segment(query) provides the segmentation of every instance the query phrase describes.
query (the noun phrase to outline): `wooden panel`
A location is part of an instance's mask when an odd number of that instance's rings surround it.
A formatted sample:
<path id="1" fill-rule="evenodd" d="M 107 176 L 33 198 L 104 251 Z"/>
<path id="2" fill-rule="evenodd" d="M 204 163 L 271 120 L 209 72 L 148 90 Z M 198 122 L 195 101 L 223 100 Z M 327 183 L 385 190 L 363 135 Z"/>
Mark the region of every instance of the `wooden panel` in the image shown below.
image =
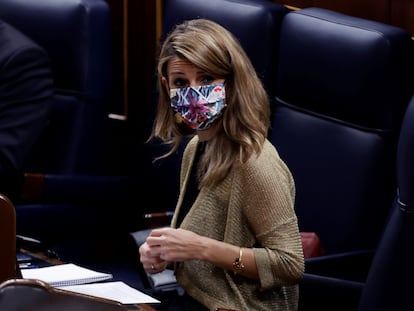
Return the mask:
<path id="1" fill-rule="evenodd" d="M 414 1 L 410 0 L 339 0 L 335 1 L 327 0 L 290 0 L 276 1 L 273 2 L 286 4 L 286 5 L 298 8 L 304 8 L 313 6 L 325 8 L 351 15 L 386 23 L 407 29 L 414 37 Z"/>
<path id="2" fill-rule="evenodd" d="M 388 22 L 388 0 L 339 0 L 335 1 L 329 0 L 286 0 L 284 1 L 276 1 L 274 2 L 287 4 L 287 5 L 299 8 L 312 7 L 312 6 L 330 9 L 335 11 L 340 12 L 351 15 L 365 18 L 383 22 Z"/>
<path id="3" fill-rule="evenodd" d="M 110 6 L 112 19 L 113 42 L 114 60 L 114 99 L 112 108 L 112 112 L 116 114 L 124 115 L 127 119 L 134 118 L 144 110 L 147 109 L 148 100 L 152 95 L 154 79 L 153 80 L 156 56 L 157 36 L 157 5 L 158 1 L 148 0 L 142 0 L 138 1 L 130 0 L 106 0 Z"/>
<path id="4" fill-rule="evenodd" d="M 390 23 L 406 29 L 410 31 L 413 37 L 414 35 L 414 1 L 410 0 L 391 0 L 390 17 Z"/>
<path id="5" fill-rule="evenodd" d="M 278 1 L 274 0 L 274 2 L 278 3 L 282 3 L 286 5 L 291 6 L 295 8 L 303 8 L 310 7 L 314 6 L 314 1 L 312 0 L 292 0 Z"/>
<path id="6" fill-rule="evenodd" d="M 124 25 L 123 27 L 124 14 L 123 10 L 124 2 L 117 0 L 106 0 L 111 10 L 111 14 L 112 38 L 113 60 L 113 97 L 111 104 L 110 111 L 115 114 L 124 115 L 125 113 L 126 107 L 124 106 L 125 102 L 124 93 L 124 61 L 123 53 L 124 49 L 123 31 Z"/>
<path id="7" fill-rule="evenodd" d="M 128 78 L 128 107 L 129 117 L 134 118 L 140 118 L 148 113 L 151 108 L 153 103 L 151 101 L 154 88 L 154 78 L 156 54 L 156 1 L 150 0 L 141 1 L 131 0 L 123 0 L 128 2 L 128 32 L 127 36 L 128 44 L 128 56 L 127 60 Z"/>
<path id="8" fill-rule="evenodd" d="M 386 23 L 388 22 L 388 0 L 339 0 L 335 1 L 323 0 L 314 1 L 316 6 L 326 8 L 345 13 L 351 15 L 361 17 L 378 21 Z"/>
<path id="9" fill-rule="evenodd" d="M 106 0 L 110 7 L 112 20 L 113 60 L 113 96 L 109 124 L 108 145 L 106 154 L 108 165 L 108 171 L 114 174 L 124 174 L 130 171 L 130 163 L 136 160 L 136 151 L 138 143 L 148 138 L 145 129 L 154 107 L 153 97 L 157 41 L 159 0 Z"/>

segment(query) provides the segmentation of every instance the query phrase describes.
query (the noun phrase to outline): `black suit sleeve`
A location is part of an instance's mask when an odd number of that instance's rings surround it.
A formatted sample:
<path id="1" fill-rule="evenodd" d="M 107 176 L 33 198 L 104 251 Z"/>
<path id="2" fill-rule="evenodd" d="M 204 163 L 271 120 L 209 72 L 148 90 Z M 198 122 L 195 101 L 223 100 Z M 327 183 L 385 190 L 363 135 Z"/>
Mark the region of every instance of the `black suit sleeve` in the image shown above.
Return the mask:
<path id="1" fill-rule="evenodd" d="M 6 55 L 1 52 L 0 67 L 0 191 L 12 197 L 15 196 L 15 191 L 21 175 L 24 163 L 33 145 L 44 129 L 48 122 L 53 92 L 53 79 L 48 56 L 39 46 L 28 44 L 12 50 Z"/>

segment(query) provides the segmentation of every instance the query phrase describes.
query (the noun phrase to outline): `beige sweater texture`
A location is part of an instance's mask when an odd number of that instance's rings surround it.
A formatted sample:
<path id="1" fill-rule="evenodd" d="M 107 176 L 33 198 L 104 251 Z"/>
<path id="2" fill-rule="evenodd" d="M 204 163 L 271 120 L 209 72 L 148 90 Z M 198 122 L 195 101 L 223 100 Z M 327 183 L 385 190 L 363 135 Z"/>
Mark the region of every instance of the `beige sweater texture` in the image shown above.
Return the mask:
<path id="1" fill-rule="evenodd" d="M 254 156 L 246 163 L 233 168 L 224 181 L 215 187 L 202 189 L 192 207 L 182 222 L 181 227 L 201 235 L 242 247 L 253 248 L 260 280 L 252 280 L 217 267 L 208 262 L 195 260 L 178 263 L 176 270 L 177 280 L 187 293 L 203 304 L 210 310 L 214 310 L 218 307 L 235 309 L 239 311 L 258 311 L 297 310 L 298 296 L 298 283 L 304 272 L 304 262 L 303 253 L 296 215 L 294 211 L 295 187 L 292 175 L 272 144 L 267 139 L 259 156 Z M 180 185 L 180 193 L 175 213 L 177 216 L 183 199 L 198 143 L 197 135 L 189 142 L 183 155 Z M 172 226 L 175 227 L 176 217 L 172 221 Z"/>

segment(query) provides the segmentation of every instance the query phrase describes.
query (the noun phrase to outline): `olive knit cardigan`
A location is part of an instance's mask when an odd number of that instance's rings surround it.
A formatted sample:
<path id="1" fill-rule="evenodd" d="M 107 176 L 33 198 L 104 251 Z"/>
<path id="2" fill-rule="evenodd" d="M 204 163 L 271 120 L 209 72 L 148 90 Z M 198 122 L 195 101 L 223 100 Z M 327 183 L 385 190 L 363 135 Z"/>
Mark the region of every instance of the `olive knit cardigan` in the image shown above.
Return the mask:
<path id="1" fill-rule="evenodd" d="M 298 283 L 304 272 L 304 262 L 303 253 L 296 215 L 294 211 L 295 187 L 292 175 L 272 144 L 267 139 L 259 156 L 254 156 L 246 163 L 235 166 L 224 180 L 216 187 L 202 188 L 197 198 L 180 227 L 201 235 L 242 247 L 253 248 L 260 281 L 253 280 L 215 266 L 208 262 L 195 260 L 176 263 L 176 274 L 177 280 L 187 293 L 203 304 L 210 310 L 214 310 L 218 307 L 234 309 L 241 311 L 257 311 L 296 310 L 298 301 Z M 196 136 L 188 143 L 183 156 L 180 181 L 180 193 L 172 223 L 174 228 L 189 178 L 199 138 Z"/>

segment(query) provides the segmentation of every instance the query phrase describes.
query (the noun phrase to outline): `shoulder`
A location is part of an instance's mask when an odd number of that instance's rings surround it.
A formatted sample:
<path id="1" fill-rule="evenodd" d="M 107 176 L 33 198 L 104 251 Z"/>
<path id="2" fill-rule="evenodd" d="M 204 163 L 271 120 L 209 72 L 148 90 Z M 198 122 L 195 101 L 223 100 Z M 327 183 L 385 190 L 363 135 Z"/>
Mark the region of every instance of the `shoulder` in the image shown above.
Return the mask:
<path id="1" fill-rule="evenodd" d="M 5 62 L 11 59 L 20 58 L 27 58 L 35 59 L 39 57 L 46 58 L 46 54 L 45 50 L 23 33 L 11 25 L 5 22 L 0 20 L 0 65 Z"/>
<path id="2" fill-rule="evenodd" d="M 53 85 L 54 83 L 51 62 L 47 53 L 43 48 L 18 29 L 0 19 L 0 103 L 3 107 L 7 105 L 16 109 L 30 106 L 36 109 L 40 108 L 39 103 L 48 101 L 53 94 Z M 49 102 L 41 106 L 49 106 Z"/>
<path id="3" fill-rule="evenodd" d="M 279 168 L 280 166 L 285 167 L 286 165 L 281 158 L 277 150 L 274 145 L 273 146 L 267 138 L 262 147 L 260 154 L 253 154 L 243 167 L 247 170 L 254 170 L 262 168 Z"/>
<path id="4" fill-rule="evenodd" d="M 291 172 L 285 162 L 281 158 L 276 148 L 266 139 L 264 143 L 260 155 L 255 154 L 245 163 L 238 166 L 238 173 L 239 177 L 246 182 L 247 180 L 251 183 L 256 181 L 260 183 L 266 181 L 273 181 L 279 183 L 283 181 L 289 184 L 293 184 L 293 178 Z"/>

